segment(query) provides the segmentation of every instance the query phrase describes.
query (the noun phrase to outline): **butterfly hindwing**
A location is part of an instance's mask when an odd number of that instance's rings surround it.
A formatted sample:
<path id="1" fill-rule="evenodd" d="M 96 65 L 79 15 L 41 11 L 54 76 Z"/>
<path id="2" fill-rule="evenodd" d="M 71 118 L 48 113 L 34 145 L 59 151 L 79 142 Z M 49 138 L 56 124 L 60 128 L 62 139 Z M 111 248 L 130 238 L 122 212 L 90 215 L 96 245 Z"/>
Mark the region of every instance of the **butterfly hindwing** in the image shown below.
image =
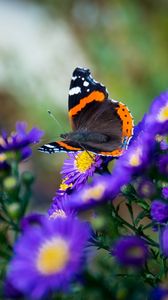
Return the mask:
<path id="1" fill-rule="evenodd" d="M 74 142 L 60 141 L 55 141 L 57 142 L 53 142 L 45 144 L 38 149 L 39 151 L 51 154 L 53 153 L 60 152 L 74 152 L 83 150 L 79 147 L 79 145 Z"/>

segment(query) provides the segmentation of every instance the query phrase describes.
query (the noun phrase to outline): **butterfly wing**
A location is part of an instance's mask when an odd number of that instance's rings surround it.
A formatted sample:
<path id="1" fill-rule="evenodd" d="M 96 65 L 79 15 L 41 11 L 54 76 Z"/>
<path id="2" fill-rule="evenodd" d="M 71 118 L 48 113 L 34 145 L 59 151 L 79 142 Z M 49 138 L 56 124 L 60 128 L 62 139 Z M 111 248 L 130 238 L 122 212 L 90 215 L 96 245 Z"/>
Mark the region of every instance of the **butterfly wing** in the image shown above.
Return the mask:
<path id="1" fill-rule="evenodd" d="M 94 137 L 94 132 L 103 134 L 109 137 L 109 141 L 106 143 L 102 143 L 98 140 L 93 142 L 85 142 L 83 146 L 88 150 L 90 149 L 94 149 L 94 152 L 100 153 L 103 155 L 113 155 L 118 156 L 119 151 L 121 154 L 123 149 L 127 147 L 129 140 L 132 135 L 133 131 L 133 119 L 127 107 L 123 104 L 119 102 L 112 100 L 108 100 L 108 93 L 105 87 L 100 83 L 94 80 L 91 75 L 89 69 L 76 68 L 73 74 L 70 86 L 69 97 L 69 115 L 72 127 L 75 131 L 85 131 L 92 132 Z"/>
<path id="2" fill-rule="evenodd" d="M 91 75 L 89 69 L 83 68 L 79 68 L 79 67 L 74 70 L 71 80 L 69 92 L 68 108 L 70 121 L 71 124 L 73 129 L 76 130 L 79 128 L 78 120 L 80 117 L 86 111 L 86 107 L 88 111 L 88 106 L 90 103 L 92 107 L 94 102 L 103 103 L 108 96 L 108 93 L 104 85 L 101 84 L 94 80 Z M 93 109 L 92 108 L 92 113 L 93 113 Z"/>
<path id="3" fill-rule="evenodd" d="M 125 148 L 126 148 L 133 132 L 133 119 L 127 107 L 123 103 L 108 99 L 108 93 L 104 85 L 94 80 L 91 75 L 89 70 L 85 68 L 76 68 L 73 73 L 70 85 L 68 106 L 70 122 L 74 131 L 83 132 L 90 132 L 93 136 L 93 140 L 76 142 L 72 140 L 59 141 L 43 145 L 39 150 L 44 152 L 51 153 L 60 152 L 58 151 L 72 152 L 86 150 L 103 155 L 116 156 L 120 156 Z M 95 142 L 95 134 L 102 134 L 109 137 L 108 143 L 102 143 L 98 138 Z"/>
<path id="4" fill-rule="evenodd" d="M 45 144 L 38 149 L 39 151 L 51 154 L 53 153 L 60 152 L 71 152 L 82 151 L 83 149 L 78 146 L 80 145 L 72 141 L 71 142 L 63 141 L 55 141 L 57 142 L 53 142 L 46 144 Z"/>

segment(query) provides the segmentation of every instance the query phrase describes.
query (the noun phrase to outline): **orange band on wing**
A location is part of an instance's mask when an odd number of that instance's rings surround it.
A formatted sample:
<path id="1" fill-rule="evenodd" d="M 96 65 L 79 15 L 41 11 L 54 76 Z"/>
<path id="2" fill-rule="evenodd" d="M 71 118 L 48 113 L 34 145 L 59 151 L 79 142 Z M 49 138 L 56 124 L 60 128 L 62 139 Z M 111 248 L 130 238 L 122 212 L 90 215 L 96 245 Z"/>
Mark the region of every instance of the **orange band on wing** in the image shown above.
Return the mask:
<path id="1" fill-rule="evenodd" d="M 58 144 L 62 147 L 68 150 L 76 151 L 81 150 L 81 148 L 77 148 L 66 144 L 67 143 L 61 142 L 57 142 L 57 144 Z"/>
<path id="2" fill-rule="evenodd" d="M 127 107 L 123 103 L 119 102 L 119 107 L 117 109 L 117 113 L 120 117 L 123 123 L 122 130 L 122 136 L 125 137 L 125 136 L 130 137 L 133 135 L 133 118 L 130 112 Z"/>
<path id="3" fill-rule="evenodd" d="M 100 152 L 101 155 L 108 156 L 113 156 L 113 157 L 117 156 L 117 157 L 122 155 L 123 153 L 123 149 L 117 149 L 115 150 L 114 150 L 110 152 Z"/>
<path id="4" fill-rule="evenodd" d="M 95 100 L 96 101 L 104 101 L 105 97 L 104 93 L 102 92 L 96 91 L 94 91 L 86 97 L 82 98 L 79 103 L 80 104 L 78 104 L 71 109 L 70 108 L 69 115 L 71 117 L 75 115 L 89 103 Z"/>

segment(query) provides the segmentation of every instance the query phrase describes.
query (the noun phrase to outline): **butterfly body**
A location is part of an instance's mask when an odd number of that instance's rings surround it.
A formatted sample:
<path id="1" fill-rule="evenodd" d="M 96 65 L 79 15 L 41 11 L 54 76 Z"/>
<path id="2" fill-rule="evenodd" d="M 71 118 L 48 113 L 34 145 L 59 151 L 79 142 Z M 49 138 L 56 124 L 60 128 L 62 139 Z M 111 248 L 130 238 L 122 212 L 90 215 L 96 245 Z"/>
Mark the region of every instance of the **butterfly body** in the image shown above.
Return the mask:
<path id="1" fill-rule="evenodd" d="M 83 130 L 84 131 L 79 131 L 67 133 L 66 134 L 62 134 L 59 136 L 63 138 L 67 141 L 72 141 L 72 140 L 78 143 L 84 143 L 91 142 L 104 143 L 109 141 L 110 139 L 110 137 L 108 135 L 102 134 L 98 132 L 90 132 L 86 130 L 85 131 Z"/>
<path id="2" fill-rule="evenodd" d="M 87 150 L 100 155 L 109 156 L 120 156 L 127 147 L 130 139 L 133 133 L 133 118 L 127 107 L 122 103 L 108 98 L 108 93 L 105 86 L 94 80 L 91 75 L 89 70 L 84 68 L 76 68 L 73 73 L 70 86 L 68 107 L 69 113 L 69 117 L 73 132 L 61 134 L 62 141 L 58 141 L 43 145 L 39 150 L 44 152 L 51 153 L 62 151 L 67 152 L 71 152 Z"/>

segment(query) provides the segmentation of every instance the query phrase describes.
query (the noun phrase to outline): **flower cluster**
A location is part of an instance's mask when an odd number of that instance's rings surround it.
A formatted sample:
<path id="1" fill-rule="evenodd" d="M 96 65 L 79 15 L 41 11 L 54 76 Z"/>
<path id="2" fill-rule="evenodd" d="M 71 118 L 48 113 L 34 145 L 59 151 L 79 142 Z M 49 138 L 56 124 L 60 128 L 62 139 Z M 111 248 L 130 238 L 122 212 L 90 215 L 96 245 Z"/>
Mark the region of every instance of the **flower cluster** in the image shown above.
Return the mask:
<path id="1" fill-rule="evenodd" d="M 14 132 L 9 136 L 7 135 L 6 131 L 3 130 L 0 139 L 0 169 L 8 168 L 9 166 L 8 161 L 13 158 L 13 156 L 19 160 L 22 160 L 27 158 L 32 155 L 32 151 L 30 147 L 31 144 L 38 143 L 43 135 L 43 131 L 35 127 L 28 132 L 27 131 L 27 124 L 24 122 L 17 122 L 16 125 L 16 131 Z"/>
<path id="2" fill-rule="evenodd" d="M 63 299 L 113 299 L 134 300 L 138 299 L 161 300 L 166 300 L 168 296 L 168 145 L 167 141 L 168 131 L 168 92 L 164 92 L 154 100 L 141 122 L 135 127 L 134 134 L 128 148 L 119 159 L 107 158 L 85 151 L 70 153 L 61 170 L 62 182 L 54 197 L 47 214 L 35 213 L 25 217 L 25 212 L 30 196 L 31 185 L 33 181 L 29 176 L 18 175 L 18 181 L 13 183 L 9 177 L 12 173 L 9 168 L 7 177 L 3 177 L 1 188 L 1 211 L 0 218 L 4 235 L 0 236 L 2 243 L 0 254 L 3 258 L 2 263 L 9 262 L 2 273 L 5 280 L 3 287 L 3 297 L 9 299 Z M 4 169 L 9 162 L 6 158 L 12 155 L 16 163 L 30 155 L 30 144 L 38 141 L 43 133 L 37 129 L 33 129 L 26 134 L 26 124 L 20 123 L 16 127 L 16 132 L 9 137 L 3 132 L 0 145 L 1 165 Z M 11 236 L 11 229 L 15 233 Z"/>

